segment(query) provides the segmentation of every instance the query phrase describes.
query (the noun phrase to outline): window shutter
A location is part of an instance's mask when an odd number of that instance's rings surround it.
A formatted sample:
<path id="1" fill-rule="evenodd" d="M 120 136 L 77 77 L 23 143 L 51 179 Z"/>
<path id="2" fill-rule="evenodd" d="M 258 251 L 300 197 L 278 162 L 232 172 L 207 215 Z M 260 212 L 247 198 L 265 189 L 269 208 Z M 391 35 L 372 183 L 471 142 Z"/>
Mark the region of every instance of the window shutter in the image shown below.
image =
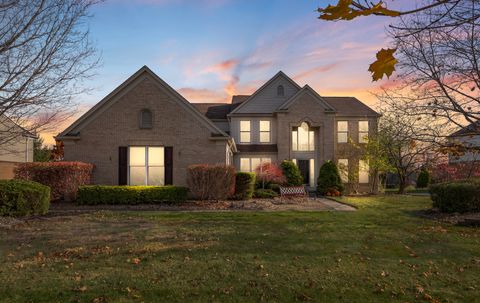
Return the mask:
<path id="1" fill-rule="evenodd" d="M 119 149 L 119 155 L 118 160 L 119 158 L 118 171 L 118 184 L 121 185 L 127 185 L 128 181 L 127 174 L 128 176 L 128 147 L 124 146 L 120 146 Z"/>
<path id="2" fill-rule="evenodd" d="M 165 185 L 173 185 L 173 147 L 165 147 L 165 154 L 164 152 L 165 157 L 164 161 L 165 165 Z"/>

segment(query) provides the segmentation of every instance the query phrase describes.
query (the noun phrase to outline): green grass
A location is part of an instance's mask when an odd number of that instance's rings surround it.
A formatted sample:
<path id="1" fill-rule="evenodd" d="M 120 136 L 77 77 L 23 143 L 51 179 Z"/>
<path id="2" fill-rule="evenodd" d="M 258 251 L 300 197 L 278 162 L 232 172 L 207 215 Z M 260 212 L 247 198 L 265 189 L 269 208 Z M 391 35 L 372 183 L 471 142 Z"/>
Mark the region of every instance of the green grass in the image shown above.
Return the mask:
<path id="1" fill-rule="evenodd" d="M 416 211 L 430 207 L 429 197 L 397 196 L 380 197 L 344 198 L 345 202 L 358 206 L 358 212 L 291 212 L 277 213 L 243 212 L 197 213 L 125 212 L 102 212 L 66 217 L 53 217 L 32 221 L 13 230 L 0 230 L 0 302 L 283 302 L 307 301 L 318 302 L 413 302 L 426 300 L 432 302 L 480 302 L 480 229 L 451 226 L 415 216 Z"/>

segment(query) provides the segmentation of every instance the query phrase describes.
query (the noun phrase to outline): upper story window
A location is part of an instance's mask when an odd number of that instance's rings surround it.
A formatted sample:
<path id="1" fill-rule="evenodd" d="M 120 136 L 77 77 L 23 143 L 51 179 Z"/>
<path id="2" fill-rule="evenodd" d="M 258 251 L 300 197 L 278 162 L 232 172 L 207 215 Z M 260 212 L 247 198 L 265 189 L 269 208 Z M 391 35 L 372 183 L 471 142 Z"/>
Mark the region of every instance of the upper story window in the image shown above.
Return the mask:
<path id="1" fill-rule="evenodd" d="M 292 130 L 292 151 L 314 151 L 315 142 L 314 141 L 314 131 L 310 129 L 307 123 L 303 122 L 299 127 L 294 127 Z"/>
<path id="2" fill-rule="evenodd" d="M 277 88 L 277 96 L 282 96 L 282 98 L 285 94 L 284 88 L 283 85 L 279 85 Z"/>
<path id="3" fill-rule="evenodd" d="M 153 127 L 153 116 L 152 112 L 148 109 L 142 109 L 140 113 L 140 128 L 145 129 L 149 129 Z"/>
<path id="4" fill-rule="evenodd" d="M 369 122 L 367 121 L 359 121 L 359 143 L 367 143 L 368 139 L 369 129 Z"/>
<path id="5" fill-rule="evenodd" d="M 244 121 L 240 121 L 240 142 L 243 143 L 247 143 L 251 142 L 251 121 L 247 120 L 242 120 Z"/>
<path id="6" fill-rule="evenodd" d="M 261 143 L 267 143 L 271 141 L 271 122 L 267 120 L 261 120 L 259 123 L 260 138 L 259 138 Z"/>
<path id="7" fill-rule="evenodd" d="M 338 121 L 337 124 L 337 142 L 340 143 L 347 143 L 348 141 L 348 121 Z"/>

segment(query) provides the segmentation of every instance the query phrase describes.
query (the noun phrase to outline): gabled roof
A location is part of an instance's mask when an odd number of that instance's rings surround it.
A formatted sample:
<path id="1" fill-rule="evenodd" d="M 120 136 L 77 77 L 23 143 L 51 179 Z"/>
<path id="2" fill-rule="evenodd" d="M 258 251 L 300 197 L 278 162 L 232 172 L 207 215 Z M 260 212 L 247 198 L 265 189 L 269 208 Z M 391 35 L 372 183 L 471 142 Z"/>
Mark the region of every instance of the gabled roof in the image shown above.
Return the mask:
<path id="1" fill-rule="evenodd" d="M 288 108 L 298 100 L 301 96 L 305 94 L 309 94 L 325 108 L 325 111 L 334 112 L 335 112 L 335 108 L 333 107 L 327 102 L 314 90 L 308 85 L 306 85 L 294 95 L 281 105 L 277 110 L 278 111 L 288 110 Z"/>
<path id="2" fill-rule="evenodd" d="M 449 135 L 449 137 L 463 136 L 472 135 L 480 135 L 480 120 L 479 120 L 475 122 L 468 125 L 469 126 L 464 127 L 457 131 Z"/>
<path id="3" fill-rule="evenodd" d="M 381 116 L 381 115 L 359 100 L 354 97 L 321 97 L 333 107 L 334 107 L 337 112 L 337 115 L 344 116 L 373 116 L 377 117 Z"/>
<path id="4" fill-rule="evenodd" d="M 12 133 L 18 133 L 15 135 L 20 135 L 24 137 L 34 138 L 38 138 L 38 136 L 27 130 L 23 127 L 21 126 L 10 118 L 3 114 L 4 115 L 0 115 L 0 124 L 4 126 L 5 126 L 7 131 Z"/>
<path id="5" fill-rule="evenodd" d="M 166 93 L 170 95 L 172 99 L 189 112 L 200 122 L 210 129 L 215 136 L 220 136 L 227 137 L 229 136 L 213 124 L 213 122 L 203 115 L 189 102 L 175 90 L 153 72 L 146 66 L 144 66 L 135 73 L 93 107 L 57 136 L 56 139 L 65 139 L 78 137 L 80 130 L 87 125 L 98 115 L 107 109 L 119 99 L 125 93 L 135 86 L 142 76 L 148 76 L 157 84 L 166 90 Z"/>
<path id="6" fill-rule="evenodd" d="M 238 106 L 241 104 L 239 103 L 234 104 L 226 103 L 191 103 L 196 109 L 208 118 L 214 120 L 226 120 L 229 113 Z"/>
<path id="7" fill-rule="evenodd" d="M 243 102 L 247 100 L 250 96 L 251 95 L 236 95 L 232 96 L 232 104 L 242 103 Z"/>
<path id="8" fill-rule="evenodd" d="M 300 90 L 301 88 L 299 85 L 284 73 L 280 71 L 258 89 L 244 101 L 240 105 L 229 114 L 234 114 L 238 112 L 241 108 L 248 104 L 263 90 L 276 80 L 281 77 L 285 79 L 289 82 L 295 87 Z"/>

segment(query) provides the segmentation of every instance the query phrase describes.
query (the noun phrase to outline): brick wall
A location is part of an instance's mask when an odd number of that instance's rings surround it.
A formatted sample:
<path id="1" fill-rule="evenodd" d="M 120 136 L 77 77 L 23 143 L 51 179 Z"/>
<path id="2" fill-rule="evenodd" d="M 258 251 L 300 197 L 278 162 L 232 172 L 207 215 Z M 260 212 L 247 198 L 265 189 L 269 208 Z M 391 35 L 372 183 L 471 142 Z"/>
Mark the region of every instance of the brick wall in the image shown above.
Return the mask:
<path id="1" fill-rule="evenodd" d="M 226 151 L 226 141 L 220 140 L 210 140 L 211 130 L 197 119 L 193 114 L 177 103 L 169 93 L 146 74 L 134 82 L 119 96 L 117 101 L 106 110 L 98 112 L 84 128 L 80 129 L 80 140 L 65 140 L 65 161 L 82 161 L 95 164 L 93 179 L 94 184 L 102 184 L 113 185 L 118 183 L 118 146 L 144 145 L 173 146 L 173 184 L 178 185 L 186 185 L 186 170 L 189 165 L 203 163 L 225 163 Z M 153 129 L 139 129 L 139 114 L 141 110 L 146 108 L 151 109 L 153 116 Z"/>

